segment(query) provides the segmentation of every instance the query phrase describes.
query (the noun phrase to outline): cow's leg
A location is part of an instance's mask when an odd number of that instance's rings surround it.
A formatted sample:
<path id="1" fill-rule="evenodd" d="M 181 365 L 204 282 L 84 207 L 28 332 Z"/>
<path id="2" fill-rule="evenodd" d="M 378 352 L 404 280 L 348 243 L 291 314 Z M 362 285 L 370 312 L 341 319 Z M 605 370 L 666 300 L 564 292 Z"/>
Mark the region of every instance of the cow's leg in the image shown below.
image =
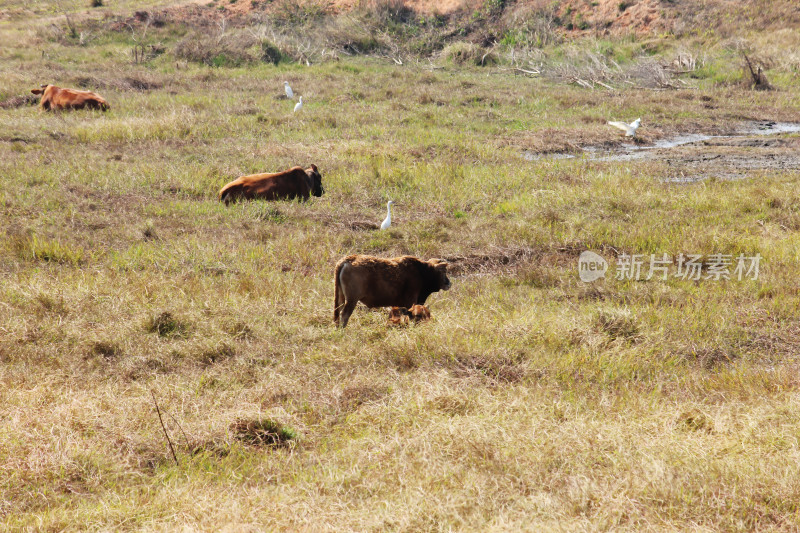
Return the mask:
<path id="1" fill-rule="evenodd" d="M 342 328 L 346 327 L 350 317 L 356 306 L 358 302 L 357 300 L 347 300 L 342 311 L 340 319 Z"/>

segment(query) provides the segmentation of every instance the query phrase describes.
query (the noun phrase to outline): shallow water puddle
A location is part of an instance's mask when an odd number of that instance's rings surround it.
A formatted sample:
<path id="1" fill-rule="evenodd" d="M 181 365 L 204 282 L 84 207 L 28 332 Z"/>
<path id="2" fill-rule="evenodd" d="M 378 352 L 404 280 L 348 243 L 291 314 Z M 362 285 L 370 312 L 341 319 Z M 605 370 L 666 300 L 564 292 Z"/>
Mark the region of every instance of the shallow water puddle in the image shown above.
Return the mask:
<path id="1" fill-rule="evenodd" d="M 736 139 L 759 135 L 761 136 L 800 132 L 800 123 L 772 122 L 750 122 L 741 132 L 729 135 L 686 134 L 656 141 L 651 145 L 642 146 L 636 145 L 625 145 L 618 151 L 613 152 L 594 146 L 586 146 L 583 153 L 593 160 L 604 161 L 626 161 L 639 159 L 650 158 L 653 151 L 666 150 L 682 146 L 690 145 L 716 139 Z M 544 159 L 570 159 L 579 157 L 584 154 L 559 153 L 543 154 L 527 151 L 522 154 L 525 159 L 530 161 Z M 651 157 L 666 158 L 662 155 Z"/>

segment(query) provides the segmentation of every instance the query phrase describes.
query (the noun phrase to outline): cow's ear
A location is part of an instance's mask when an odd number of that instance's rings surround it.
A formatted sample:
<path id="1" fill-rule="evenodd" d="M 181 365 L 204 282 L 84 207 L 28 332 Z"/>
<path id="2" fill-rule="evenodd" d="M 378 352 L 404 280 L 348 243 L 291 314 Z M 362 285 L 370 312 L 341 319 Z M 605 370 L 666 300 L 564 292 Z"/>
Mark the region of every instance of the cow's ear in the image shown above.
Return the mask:
<path id="1" fill-rule="evenodd" d="M 32 92 L 31 93 L 38 95 L 43 93 L 43 90 L 41 89 L 34 89 L 30 91 Z"/>
<path id="2" fill-rule="evenodd" d="M 315 164 L 311 164 L 311 168 L 314 172 L 318 172 L 318 169 L 316 165 Z"/>

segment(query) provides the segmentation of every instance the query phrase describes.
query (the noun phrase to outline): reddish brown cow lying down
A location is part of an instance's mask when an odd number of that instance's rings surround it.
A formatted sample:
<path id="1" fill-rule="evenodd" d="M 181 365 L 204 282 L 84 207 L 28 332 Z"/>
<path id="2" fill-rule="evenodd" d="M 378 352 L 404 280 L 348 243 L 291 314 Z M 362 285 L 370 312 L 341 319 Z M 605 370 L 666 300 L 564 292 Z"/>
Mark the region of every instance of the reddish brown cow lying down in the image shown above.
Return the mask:
<path id="1" fill-rule="evenodd" d="M 298 166 L 282 172 L 250 175 L 240 177 L 224 186 L 219 193 L 219 199 L 227 205 L 231 202 L 241 199 L 257 199 L 270 200 L 299 198 L 306 200 L 312 195 L 320 197 L 324 191 L 321 181 L 321 174 L 313 163 L 310 168 L 305 170 Z"/>
<path id="2" fill-rule="evenodd" d="M 94 92 L 63 88 L 52 85 L 42 85 L 42 89 L 34 89 L 30 91 L 34 94 L 41 95 L 40 105 L 43 110 L 81 109 L 85 108 L 94 109 L 99 109 L 105 112 L 110 106 L 106 100 Z"/>
<path id="3" fill-rule="evenodd" d="M 431 319 L 430 311 L 426 306 L 417 304 L 410 308 L 400 307 L 392 307 L 389 314 L 389 322 L 394 325 L 406 324 L 410 322 L 419 322 Z"/>
<path id="4" fill-rule="evenodd" d="M 344 328 L 359 300 L 370 308 L 395 306 L 410 308 L 417 304 L 422 305 L 431 293 L 449 289 L 451 285 L 446 272 L 447 262 L 437 259 L 426 261 L 410 256 L 387 259 L 363 255 L 350 255 L 339 261 L 335 268 L 335 285 L 334 322 Z"/>

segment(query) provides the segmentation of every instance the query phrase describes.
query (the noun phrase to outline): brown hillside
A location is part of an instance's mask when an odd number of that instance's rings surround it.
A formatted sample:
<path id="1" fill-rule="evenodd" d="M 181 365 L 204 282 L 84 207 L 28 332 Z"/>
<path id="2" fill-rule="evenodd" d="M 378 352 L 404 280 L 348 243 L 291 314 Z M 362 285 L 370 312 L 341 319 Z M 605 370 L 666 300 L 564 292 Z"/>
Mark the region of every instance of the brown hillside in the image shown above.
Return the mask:
<path id="1" fill-rule="evenodd" d="M 256 0 L 247 2 L 235 0 L 198 0 L 183 5 L 182 9 L 199 10 L 211 18 L 234 18 L 273 14 L 311 7 L 315 10 L 323 9 L 329 12 L 338 13 L 355 9 L 400 9 L 404 7 L 422 15 L 438 14 L 451 16 L 470 15 L 476 12 L 516 18 L 543 15 L 553 17 L 555 24 L 566 32 L 607 34 L 674 32 L 679 33 L 711 31 L 724 34 L 750 30 L 780 29 L 800 27 L 800 2 L 792 0 L 524 0 L 503 2 L 482 0 L 308 0 Z"/>

